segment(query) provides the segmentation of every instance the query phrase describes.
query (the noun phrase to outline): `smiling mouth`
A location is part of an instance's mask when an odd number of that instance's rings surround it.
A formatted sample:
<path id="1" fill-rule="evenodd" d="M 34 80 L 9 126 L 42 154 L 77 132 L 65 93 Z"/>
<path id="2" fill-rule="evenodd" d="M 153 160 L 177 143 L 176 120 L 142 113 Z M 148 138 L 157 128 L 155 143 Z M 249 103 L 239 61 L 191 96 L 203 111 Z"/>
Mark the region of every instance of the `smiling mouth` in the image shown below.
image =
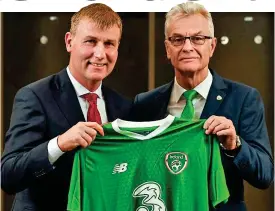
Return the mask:
<path id="1" fill-rule="evenodd" d="M 185 60 L 196 59 L 198 58 L 192 57 L 188 58 L 183 58 L 183 60 Z"/>
<path id="2" fill-rule="evenodd" d="M 105 63 L 98 63 L 90 62 L 89 60 L 88 64 L 89 64 L 96 67 L 102 67 L 106 65 Z"/>

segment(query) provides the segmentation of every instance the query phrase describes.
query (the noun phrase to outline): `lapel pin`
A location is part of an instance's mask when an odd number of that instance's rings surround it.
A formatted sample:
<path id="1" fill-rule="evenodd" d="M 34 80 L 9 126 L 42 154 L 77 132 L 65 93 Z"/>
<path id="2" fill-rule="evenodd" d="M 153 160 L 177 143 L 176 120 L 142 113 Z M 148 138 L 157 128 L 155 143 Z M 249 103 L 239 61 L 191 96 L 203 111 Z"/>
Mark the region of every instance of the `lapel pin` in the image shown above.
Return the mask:
<path id="1" fill-rule="evenodd" d="M 222 98 L 219 94 L 216 99 L 219 101 L 223 99 Z"/>

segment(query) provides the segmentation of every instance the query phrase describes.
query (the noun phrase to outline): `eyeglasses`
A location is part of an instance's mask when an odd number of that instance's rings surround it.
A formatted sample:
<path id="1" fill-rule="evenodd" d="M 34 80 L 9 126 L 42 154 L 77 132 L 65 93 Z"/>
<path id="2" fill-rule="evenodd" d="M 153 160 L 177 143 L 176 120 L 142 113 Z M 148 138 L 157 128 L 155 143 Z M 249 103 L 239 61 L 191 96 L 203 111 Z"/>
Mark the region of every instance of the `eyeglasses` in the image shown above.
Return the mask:
<path id="1" fill-rule="evenodd" d="M 168 39 L 171 43 L 172 45 L 176 46 L 180 46 L 184 44 L 186 39 L 189 39 L 192 44 L 197 45 L 202 45 L 204 44 L 206 39 L 212 39 L 212 37 L 208 36 L 201 35 L 197 35 L 195 36 L 188 36 L 190 37 L 184 36 L 173 36 L 168 38 Z"/>

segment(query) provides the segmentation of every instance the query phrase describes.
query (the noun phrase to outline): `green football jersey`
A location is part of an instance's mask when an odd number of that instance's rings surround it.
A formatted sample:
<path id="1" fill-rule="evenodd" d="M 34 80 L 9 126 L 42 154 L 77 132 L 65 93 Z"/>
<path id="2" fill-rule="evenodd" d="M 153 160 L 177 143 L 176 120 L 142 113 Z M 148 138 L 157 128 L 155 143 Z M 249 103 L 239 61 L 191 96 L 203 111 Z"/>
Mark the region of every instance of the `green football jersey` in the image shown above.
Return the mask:
<path id="1" fill-rule="evenodd" d="M 67 210 L 72 211 L 206 211 L 220 203 L 226 202 L 229 196 L 223 168 L 221 161 L 218 139 L 213 135 L 206 135 L 203 128 L 204 120 L 187 121 L 168 115 L 165 119 L 149 122 L 131 122 L 118 119 L 104 126 L 105 136 L 98 136 L 88 148 L 77 151 L 75 155 L 70 187 Z"/>

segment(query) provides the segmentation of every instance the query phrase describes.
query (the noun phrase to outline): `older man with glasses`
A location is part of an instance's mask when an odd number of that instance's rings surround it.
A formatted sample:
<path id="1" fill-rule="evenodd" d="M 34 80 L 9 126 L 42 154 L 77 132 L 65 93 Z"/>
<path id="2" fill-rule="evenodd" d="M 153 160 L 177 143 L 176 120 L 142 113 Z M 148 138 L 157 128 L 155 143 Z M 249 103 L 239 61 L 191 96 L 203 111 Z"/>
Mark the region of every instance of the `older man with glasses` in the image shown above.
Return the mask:
<path id="1" fill-rule="evenodd" d="M 209 63 L 210 59 L 213 55 L 217 41 L 214 35 L 214 27 L 211 15 L 202 5 L 192 2 L 186 2 L 178 5 L 172 8 L 166 15 L 165 27 L 165 43 L 167 58 L 170 60 L 175 72 L 175 77 L 173 81 L 151 91 L 137 95 L 135 99 L 133 110 L 133 118 L 137 121 L 150 121 L 164 118 L 168 113 L 188 120 L 205 119 L 204 128 L 206 134 L 216 134 L 220 142 L 221 157 L 226 177 L 226 182 L 230 193 L 230 197 L 227 203 L 219 207 L 218 210 L 227 211 L 245 211 L 243 179 L 253 186 L 262 189 L 268 188 L 273 181 L 273 159 L 265 121 L 263 102 L 259 93 L 255 88 L 223 78 L 214 71 L 209 68 Z"/>

